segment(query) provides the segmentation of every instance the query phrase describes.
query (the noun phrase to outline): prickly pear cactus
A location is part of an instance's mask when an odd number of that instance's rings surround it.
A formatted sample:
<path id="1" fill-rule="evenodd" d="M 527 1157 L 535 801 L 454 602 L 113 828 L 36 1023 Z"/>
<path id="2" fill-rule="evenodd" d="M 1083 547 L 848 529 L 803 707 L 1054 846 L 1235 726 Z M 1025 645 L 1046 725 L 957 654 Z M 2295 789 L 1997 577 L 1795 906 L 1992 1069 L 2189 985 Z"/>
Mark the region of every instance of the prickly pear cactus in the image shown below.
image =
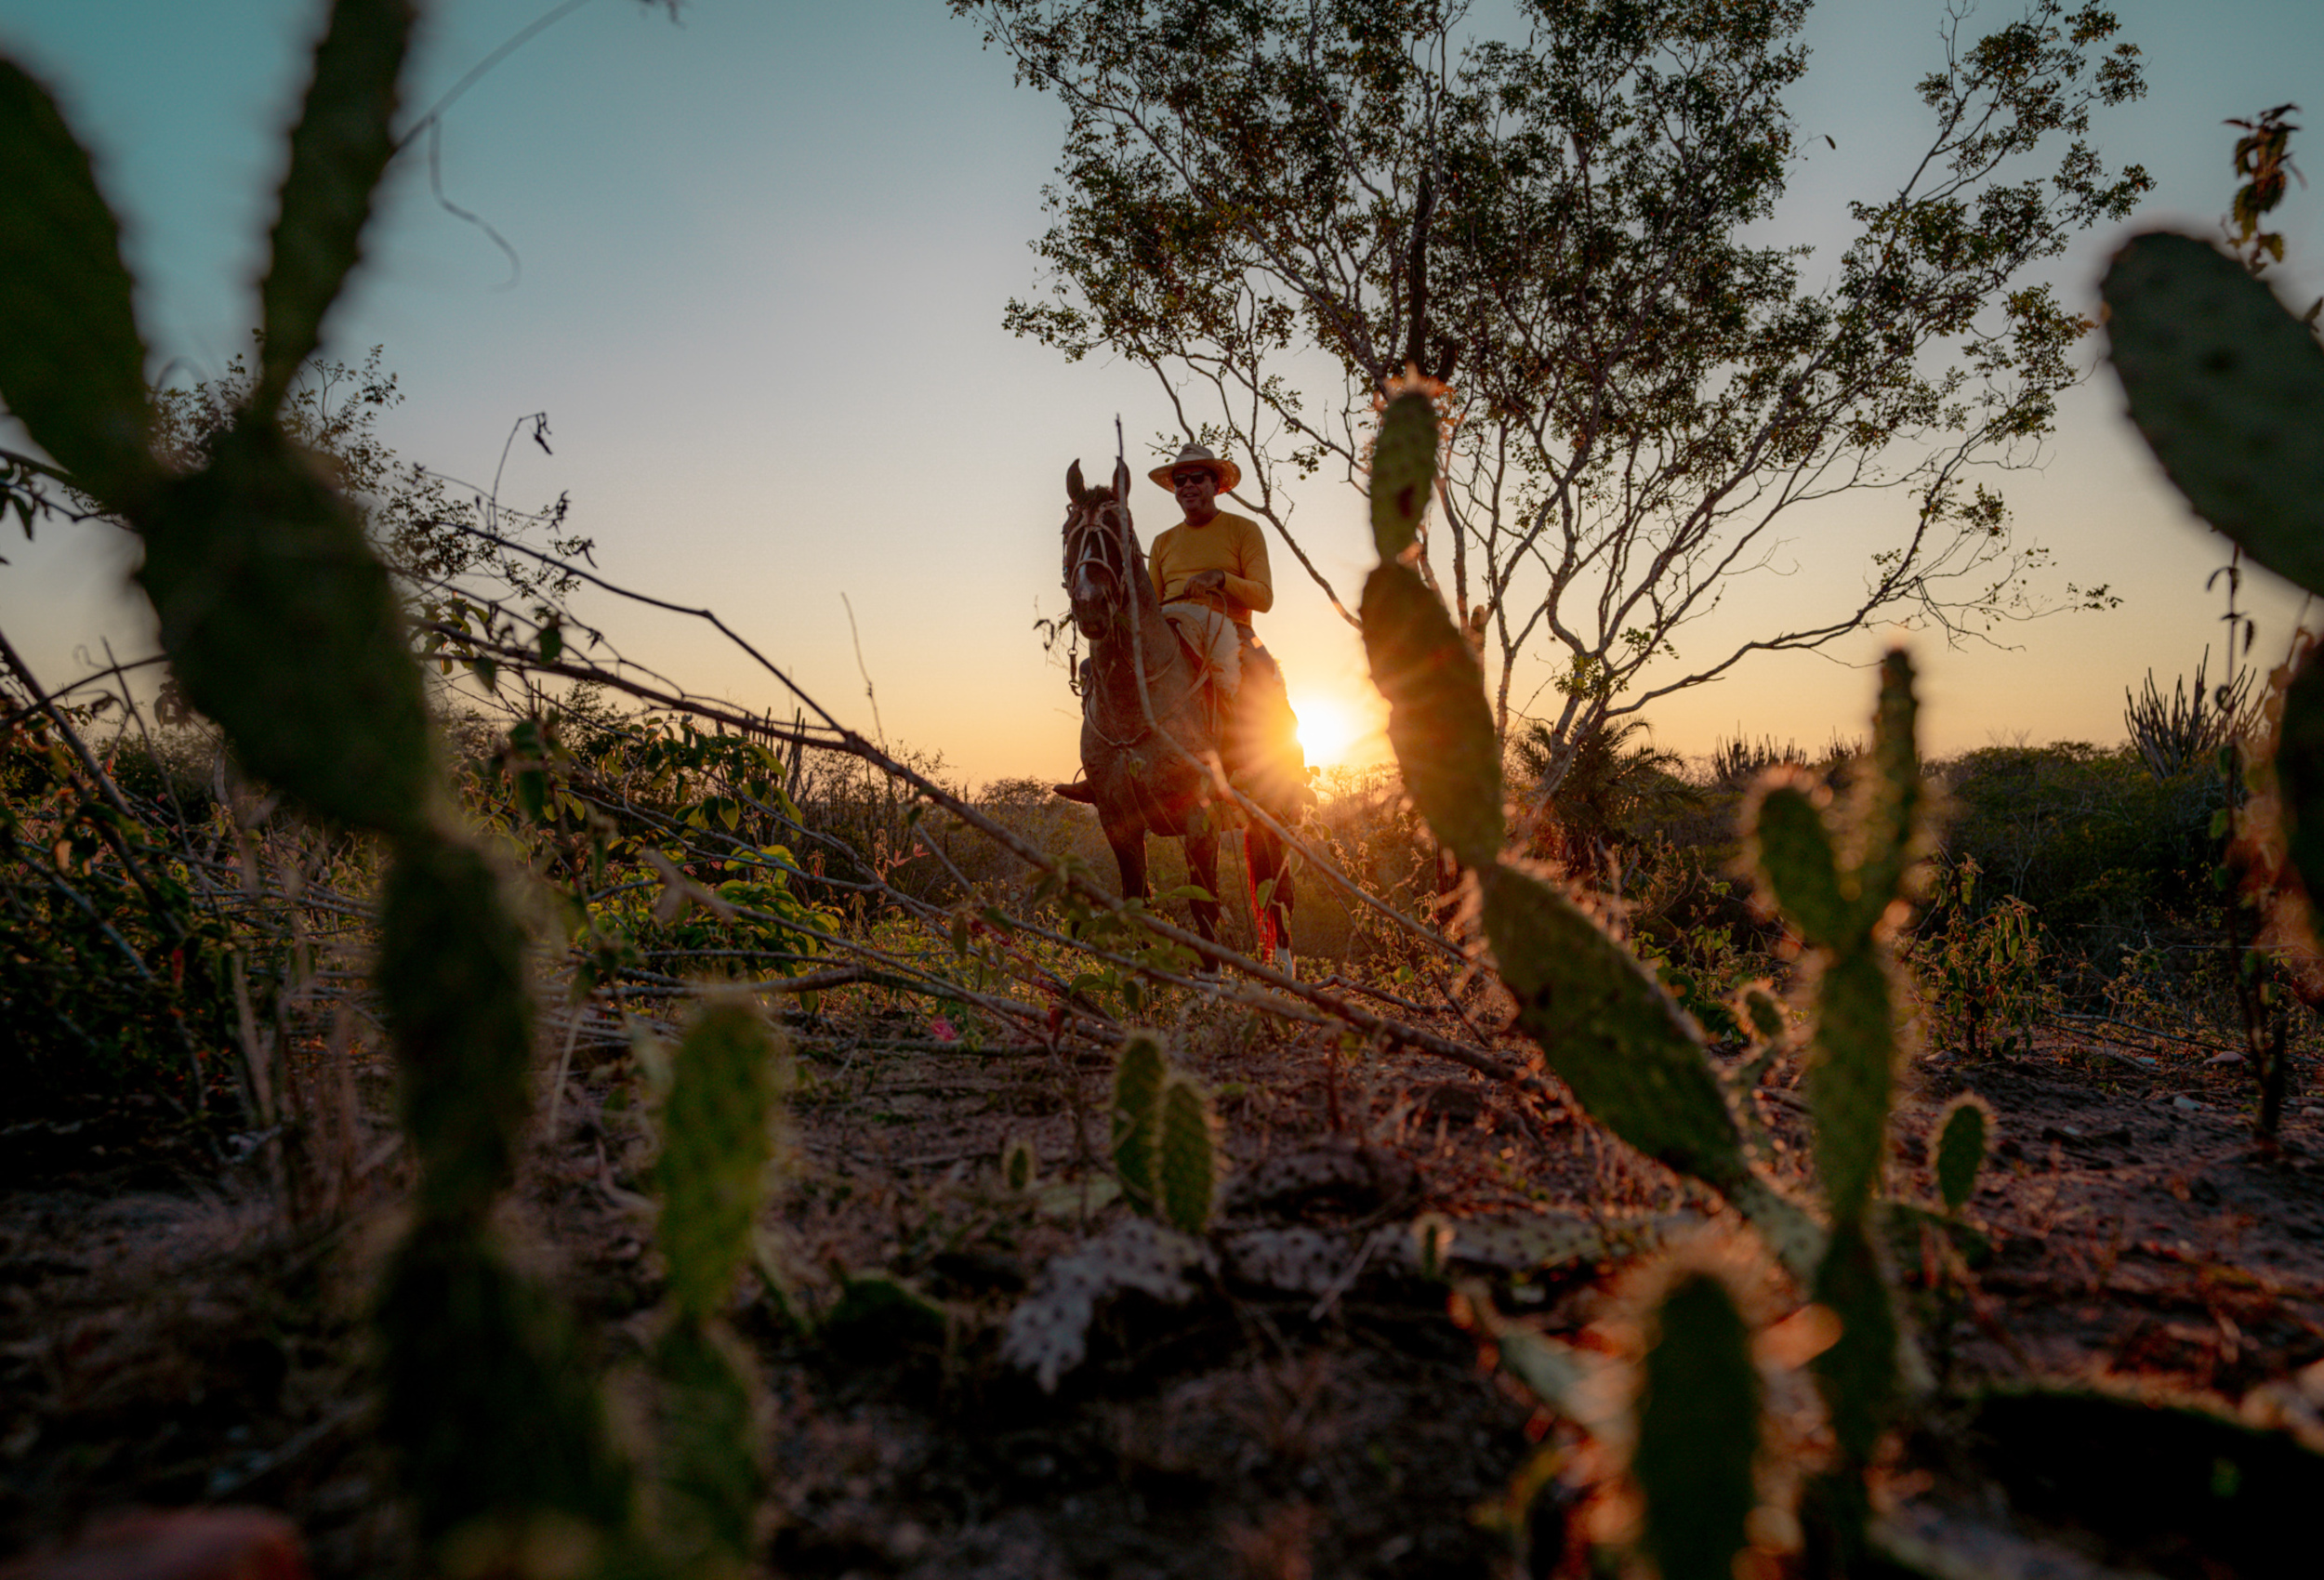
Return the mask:
<path id="1" fill-rule="evenodd" d="M 165 473 L 147 448 L 152 419 L 120 230 L 95 184 L 89 162 L 46 88 L 12 63 L 0 62 L 0 227 L 12 238 L 9 265 L 0 271 L 0 397 L 82 491 L 139 534 L 146 553 L 139 573 L 177 678 L 195 704 L 219 724 L 238 758 L 324 820 L 386 836 L 393 857 L 383 909 L 378 983 L 403 1074 L 403 1113 L 422 1180 L 409 1236 L 388 1265 L 378 1306 L 383 1435 L 396 1452 L 421 1538 L 440 1552 L 458 1531 L 483 1525 L 512 1541 L 543 1517 L 609 1530 L 627 1521 L 627 1473 L 609 1449 L 595 1386 L 575 1362 L 570 1327 L 557 1303 L 513 1271 L 489 1231 L 488 1211 L 508 1178 L 523 1115 L 531 1030 L 521 938 L 486 858 L 442 824 L 424 693 L 386 572 L 367 547 L 355 509 L 279 431 L 278 409 L 359 255 L 377 181 L 393 149 L 391 124 L 416 12 L 408 0 L 336 0 L 290 144 L 261 296 L 264 355 L 253 400 L 191 474 Z"/>
<path id="2" fill-rule="evenodd" d="M 1935 1174 L 1940 1194 L 1948 1211 L 1958 1216 L 1975 1192 L 1978 1173 L 1987 1156 L 1991 1126 L 1990 1110 L 1984 1100 L 1971 1093 L 1956 1098 L 1943 1113 L 1938 1123 L 1935 1153 Z"/>
<path id="3" fill-rule="evenodd" d="M 2130 415 L 2172 481 L 2204 520 L 2239 544 L 2260 563 L 2312 591 L 2324 590 L 2324 440 L 2317 426 L 2324 410 L 2324 351 L 2307 326 L 2240 263 L 2194 237 L 2157 231 L 2136 237 L 2117 253 L 2101 284 L 2111 357 L 2129 401 Z"/>
<path id="4" fill-rule="evenodd" d="M 1909 661 L 1899 652 L 1884 658 L 1873 740 L 1854 816 L 1835 828 L 1820 786 L 1796 773 L 1771 776 L 1746 812 L 1762 892 L 1820 960 L 1807 1073 L 1816 1162 L 1831 1222 L 1831 1233 L 1813 1280 L 1814 1296 L 1841 1318 L 1841 1336 L 1813 1363 L 1842 1455 L 1829 1486 L 1827 1505 L 1840 1547 L 1853 1551 L 1861 1545 L 1864 1505 L 1860 1474 L 1903 1396 L 1898 1353 L 1903 1333 L 1871 1221 L 1885 1158 L 1898 1050 L 1889 945 L 1916 856 L 1924 791 L 1914 740 L 1916 708 Z"/>
<path id="5" fill-rule="evenodd" d="M 662 1152 L 655 1172 L 663 1201 L 657 1237 L 668 1269 L 669 1327 L 652 1353 L 658 1394 L 654 1522 L 664 1549 L 688 1568 L 741 1566 L 747 1560 L 763 1477 L 752 1425 L 758 1395 L 752 1367 L 722 1320 L 738 1274 L 752 1254 L 752 1234 L 766 1198 L 774 1107 L 780 1091 L 782 1050 L 755 1002 L 738 996 L 710 1000 L 701 1008 L 677 1050 L 662 1116 Z"/>
<path id="6" fill-rule="evenodd" d="M 1646 1501 L 1643 1541 L 1662 1580 L 1731 1580 L 1746 1539 L 1746 1521 L 1758 1502 L 1752 1465 L 1761 1438 L 1763 1386 L 1750 1351 L 1750 1329 L 1723 1281 L 1697 1271 L 1678 1277 L 1653 1314 L 1654 1339 L 1644 1359 L 1632 1469 Z"/>
<path id="7" fill-rule="evenodd" d="M 1762 891 L 1822 960 L 1806 1081 L 1814 1117 L 1816 1156 L 1828 1204 L 1836 1224 L 1859 1222 L 1874 1199 L 1884 1157 L 1897 1051 L 1886 938 L 1910 868 L 1923 789 L 1913 743 L 1914 703 L 1909 662 L 1893 652 L 1882 664 L 1881 699 L 1850 861 L 1826 815 L 1821 787 L 1794 773 L 1770 779 L 1747 812 Z"/>
<path id="8" fill-rule="evenodd" d="M 1375 456 L 1372 520 L 1382 561 L 1366 584 L 1364 636 L 1374 679 L 1391 704 L 1390 732 L 1411 798 L 1433 829 L 1475 873 L 1485 929 L 1522 1023 L 1588 1113 L 1630 1145 L 1719 1190 L 1753 1222 L 1778 1257 L 1842 1318 L 1842 1336 L 1816 1363 L 1843 1455 L 1830 1488 L 1839 1547 L 1858 1549 L 1866 1504 L 1860 1471 L 1898 1401 L 1900 1329 L 1891 1289 L 1868 1228 L 1883 1164 L 1897 1050 L 1886 945 L 1917 857 L 1923 792 L 1915 746 L 1911 667 L 1900 652 L 1886 659 L 1860 805 L 1844 823 L 1828 817 L 1820 788 L 1793 775 L 1773 778 L 1753 804 L 1751 837 L 1763 890 L 1820 959 L 1809 1069 L 1817 1159 L 1832 1224 L 1828 1235 L 1751 1166 L 1737 1114 L 1695 1025 L 1644 967 L 1563 891 L 1502 861 L 1498 755 L 1475 657 L 1405 558 L 1427 499 L 1436 417 L 1424 397 L 1407 392 L 1388 404 Z M 1719 1505 L 1718 1555 L 1671 1552 L 1688 1573 L 1724 1573 L 1739 1520 L 1730 1498 Z M 1744 1006 L 1756 1031 L 1772 1045 L 1785 1032 L 1782 1009 L 1763 994 Z"/>
<path id="9" fill-rule="evenodd" d="M 663 1203 L 657 1239 L 669 1269 L 669 1297 L 675 1311 L 695 1320 L 717 1317 L 727 1306 L 736 1275 L 751 1254 L 751 1232 L 764 1203 L 772 1145 L 770 1126 L 780 1085 L 781 1050 L 756 1003 L 735 997 L 709 1000 L 696 1015 L 673 1060 L 670 1091 L 663 1108 L 662 1152 L 655 1173 Z"/>
<path id="10" fill-rule="evenodd" d="M 2135 237 L 2117 254 L 2102 283 L 2111 355 L 2136 425 L 2170 477 L 2199 514 L 2264 565 L 2313 592 L 2324 591 L 2324 353 L 2311 329 L 2240 263 L 2193 237 L 2158 232 Z M 2276 767 L 2289 824 L 2291 857 L 2311 896 L 2324 895 L 2324 670 L 2311 654 L 2286 693 Z"/>
<path id="11" fill-rule="evenodd" d="M 1157 1196 L 1164 1218 L 1182 1234 L 1202 1235 L 1209 1226 L 1217 1187 L 1215 1127 L 1204 1096 L 1189 1080 L 1180 1075 L 1169 1082 L 1164 1095 L 1160 1119 L 1157 1155 Z"/>
<path id="12" fill-rule="evenodd" d="M 1518 1001 L 1520 1020 L 1590 1114 L 1631 1147 L 1712 1185 L 1750 1215 L 1787 1261 L 1803 1273 L 1813 1265 L 1817 1234 L 1797 1208 L 1753 1173 L 1734 1112 L 1691 1020 L 1646 968 L 1561 889 L 1499 860 L 1503 823 L 1499 751 L 1477 660 L 1442 604 L 1403 559 L 1429 497 L 1436 452 L 1437 418 L 1426 396 L 1412 390 L 1389 402 L 1375 452 L 1371 493 L 1374 533 L 1383 560 L 1367 578 L 1364 637 L 1373 678 L 1390 704 L 1389 732 L 1409 796 L 1431 827 L 1477 876 L 1484 922 L 1503 982 Z"/>
<path id="13" fill-rule="evenodd" d="M 1161 1044 L 1149 1034 L 1134 1033 L 1126 1039 L 1117 1056 L 1112 1109 L 1111 1152 L 1116 1176 L 1126 1195 L 1136 1204 L 1153 1201 L 1155 1186 L 1155 1167 L 1163 1091 L 1169 1072 Z"/>

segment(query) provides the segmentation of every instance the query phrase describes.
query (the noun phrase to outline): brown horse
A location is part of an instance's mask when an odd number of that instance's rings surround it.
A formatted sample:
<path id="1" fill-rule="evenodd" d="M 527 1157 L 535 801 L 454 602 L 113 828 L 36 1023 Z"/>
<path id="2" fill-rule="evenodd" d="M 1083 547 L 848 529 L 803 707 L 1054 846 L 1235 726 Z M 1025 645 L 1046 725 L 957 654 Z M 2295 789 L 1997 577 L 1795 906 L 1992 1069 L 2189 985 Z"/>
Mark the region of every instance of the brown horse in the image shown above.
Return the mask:
<path id="1" fill-rule="evenodd" d="M 1064 583 L 1076 624 L 1090 646 L 1082 671 L 1081 759 L 1104 836 L 1116 857 L 1126 899 L 1149 896 L 1145 840 L 1149 834 L 1183 839 L 1189 876 L 1208 895 L 1217 896 L 1220 807 L 1211 764 L 1219 756 L 1224 709 L 1201 662 L 1177 639 L 1163 612 L 1127 507 L 1130 473 L 1118 460 L 1111 488 L 1085 486 L 1077 460 L 1065 478 L 1070 506 L 1063 528 Z M 1245 834 L 1246 864 L 1261 954 L 1276 954 L 1282 969 L 1295 971 L 1291 926 L 1296 889 L 1281 839 L 1256 823 Z M 1215 899 L 1191 902 L 1195 927 L 1206 940 L 1215 941 L 1220 907 Z M 1269 807 L 1279 822 L 1297 814 Z"/>

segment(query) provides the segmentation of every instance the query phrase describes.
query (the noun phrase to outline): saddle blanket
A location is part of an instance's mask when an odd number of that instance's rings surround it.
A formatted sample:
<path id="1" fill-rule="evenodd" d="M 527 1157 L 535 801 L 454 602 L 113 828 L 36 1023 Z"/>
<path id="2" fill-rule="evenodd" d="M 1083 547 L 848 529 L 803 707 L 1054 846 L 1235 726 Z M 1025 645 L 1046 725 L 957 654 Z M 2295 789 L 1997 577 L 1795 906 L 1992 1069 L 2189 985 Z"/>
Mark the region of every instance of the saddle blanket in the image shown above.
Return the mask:
<path id="1" fill-rule="evenodd" d="M 1239 689 L 1241 643 L 1234 624 L 1221 612 L 1194 601 L 1175 601 L 1162 606 L 1162 612 L 1183 644 L 1195 655 L 1222 695 L 1233 696 Z"/>

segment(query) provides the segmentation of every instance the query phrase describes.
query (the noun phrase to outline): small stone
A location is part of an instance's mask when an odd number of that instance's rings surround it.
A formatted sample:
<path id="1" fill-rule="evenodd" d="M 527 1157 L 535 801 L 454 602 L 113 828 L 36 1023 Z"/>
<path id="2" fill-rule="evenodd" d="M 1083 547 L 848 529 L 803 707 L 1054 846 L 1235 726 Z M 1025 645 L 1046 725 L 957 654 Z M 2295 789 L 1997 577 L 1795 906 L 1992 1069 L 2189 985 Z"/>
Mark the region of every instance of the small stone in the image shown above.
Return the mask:
<path id="1" fill-rule="evenodd" d="M 2179 1096 L 2172 1099 L 2172 1106 L 2182 1111 L 2199 1113 L 2208 1111 L 2208 1105 L 2184 1096 Z"/>

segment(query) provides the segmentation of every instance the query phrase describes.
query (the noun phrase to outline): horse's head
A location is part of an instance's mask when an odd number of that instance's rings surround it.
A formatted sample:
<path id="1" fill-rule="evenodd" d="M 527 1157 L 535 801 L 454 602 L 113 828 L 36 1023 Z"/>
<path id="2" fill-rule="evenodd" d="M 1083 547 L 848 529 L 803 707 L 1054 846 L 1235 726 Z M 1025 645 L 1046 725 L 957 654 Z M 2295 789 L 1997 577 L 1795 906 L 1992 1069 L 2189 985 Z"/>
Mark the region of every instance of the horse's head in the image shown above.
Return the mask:
<path id="1" fill-rule="evenodd" d="M 1094 640 L 1106 634 L 1127 598 L 1136 596 L 1137 579 L 1144 574 L 1142 554 L 1127 505 L 1131 478 L 1125 463 L 1118 461 L 1111 488 L 1086 486 L 1076 459 L 1065 478 L 1070 507 L 1063 526 L 1064 584 L 1077 625 Z"/>

